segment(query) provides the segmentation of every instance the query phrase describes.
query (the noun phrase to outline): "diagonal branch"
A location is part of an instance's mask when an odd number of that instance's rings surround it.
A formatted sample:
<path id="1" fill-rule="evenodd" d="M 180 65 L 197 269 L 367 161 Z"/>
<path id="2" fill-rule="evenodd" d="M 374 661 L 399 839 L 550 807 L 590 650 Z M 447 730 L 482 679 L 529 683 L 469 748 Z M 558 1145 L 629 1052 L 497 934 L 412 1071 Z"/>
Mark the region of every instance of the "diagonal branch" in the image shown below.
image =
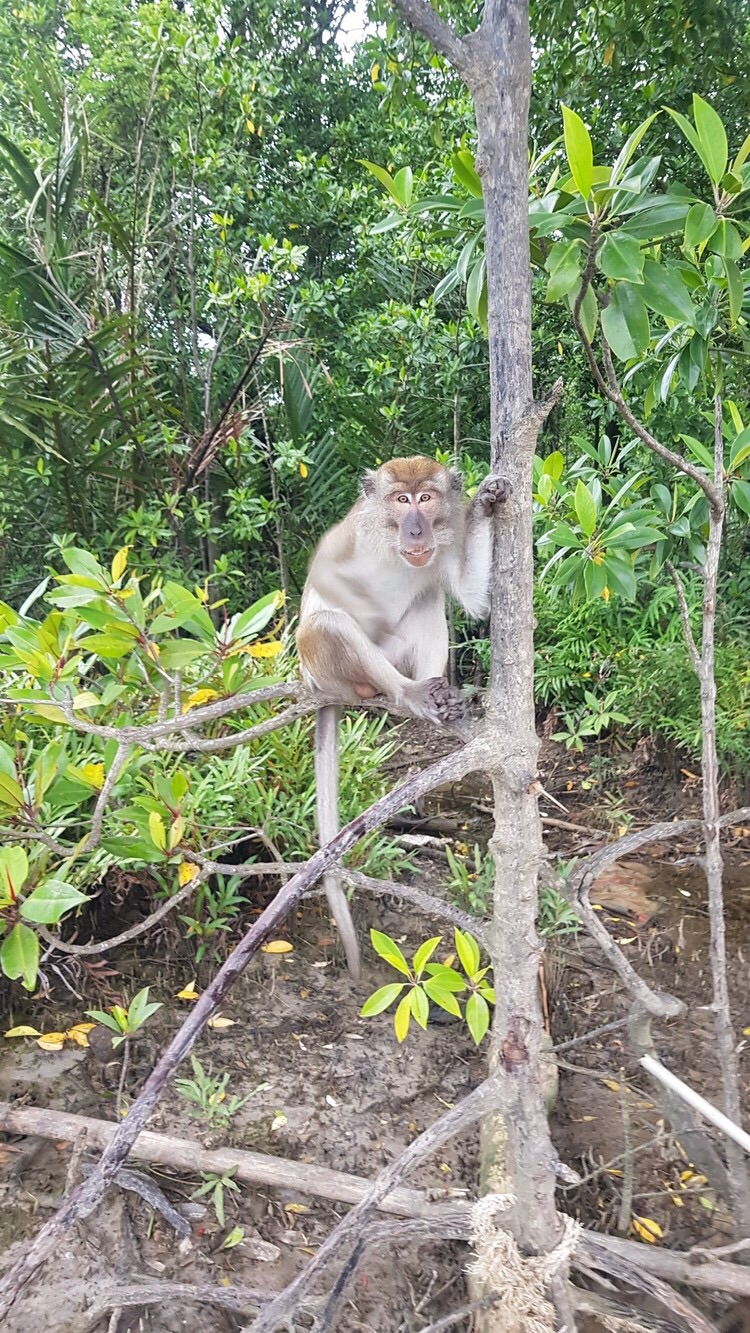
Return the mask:
<path id="1" fill-rule="evenodd" d="M 463 40 L 438 16 L 429 0 L 393 0 L 394 7 L 405 21 L 429 41 L 440 54 L 444 55 L 465 78 L 473 67 L 469 49 Z"/>
<path id="2" fill-rule="evenodd" d="M 684 641 L 694 671 L 700 681 L 701 671 L 701 661 L 700 656 L 690 623 L 689 611 L 683 583 L 679 573 L 674 566 L 671 561 L 666 561 L 665 566 L 671 577 L 675 587 Z"/>

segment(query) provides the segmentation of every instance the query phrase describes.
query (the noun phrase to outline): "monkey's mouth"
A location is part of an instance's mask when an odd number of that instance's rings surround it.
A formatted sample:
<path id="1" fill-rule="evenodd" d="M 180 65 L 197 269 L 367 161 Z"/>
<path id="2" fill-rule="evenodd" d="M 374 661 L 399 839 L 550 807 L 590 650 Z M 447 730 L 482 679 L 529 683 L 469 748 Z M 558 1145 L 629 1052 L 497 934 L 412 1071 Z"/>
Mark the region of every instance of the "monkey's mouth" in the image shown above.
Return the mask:
<path id="1" fill-rule="evenodd" d="M 401 551 L 403 559 L 410 565 L 414 567 L 423 567 L 427 565 L 432 561 L 434 554 L 434 548 L 414 548 Z"/>

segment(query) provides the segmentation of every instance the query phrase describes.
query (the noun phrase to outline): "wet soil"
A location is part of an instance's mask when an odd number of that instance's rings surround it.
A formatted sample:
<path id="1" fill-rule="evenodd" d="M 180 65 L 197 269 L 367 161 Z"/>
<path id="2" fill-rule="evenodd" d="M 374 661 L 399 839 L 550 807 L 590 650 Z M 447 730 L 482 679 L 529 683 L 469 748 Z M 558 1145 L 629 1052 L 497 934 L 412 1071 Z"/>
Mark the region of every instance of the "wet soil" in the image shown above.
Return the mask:
<path id="1" fill-rule="evenodd" d="M 170 1088 L 149 1128 L 216 1146 L 237 1146 L 372 1177 L 432 1121 L 482 1079 L 486 1064 L 461 1025 L 432 1024 L 397 1045 L 388 1013 L 369 1020 L 357 1016 L 365 996 L 391 978 L 370 950 L 361 984 L 351 984 L 320 906 L 311 899 L 281 933 L 295 945 L 291 953 L 262 955 L 232 990 L 222 1013 L 233 1025 L 207 1030 L 195 1050 L 206 1070 L 229 1073 L 228 1095 L 250 1098 L 224 1127 L 193 1118 L 187 1100 Z M 552 938 L 545 953 L 545 990 L 552 1040 L 562 1046 L 559 1093 L 551 1123 L 560 1158 L 581 1175 L 582 1183 L 560 1189 L 560 1206 L 596 1229 L 641 1237 L 656 1223 L 659 1244 L 672 1248 L 725 1243 L 733 1234 L 726 1204 L 669 1132 L 653 1088 L 630 1051 L 625 1024 L 629 999 L 595 946 L 579 934 Z M 280 1290 L 300 1269 L 346 1209 L 294 1191 L 226 1186 L 224 1227 L 205 1196 L 189 1202 L 202 1180 L 150 1171 L 174 1205 L 190 1205 L 191 1236 L 182 1242 L 139 1196 L 113 1191 L 96 1214 L 72 1232 L 39 1279 L 21 1296 L 4 1328 L 10 1333 L 41 1328 L 80 1333 L 109 1282 L 147 1278 Z M 706 897 L 695 837 L 650 848 L 605 875 L 592 895 L 608 928 L 648 983 L 686 1001 L 687 1017 L 658 1026 L 656 1045 L 663 1062 L 712 1100 L 719 1100 L 719 1071 L 713 1048 Z M 631 827 L 699 814 L 700 786 L 691 770 L 662 764 L 651 753 L 574 755 L 548 742 L 542 751 L 543 809 L 552 868 Z M 6 1006 L 4 1026 L 28 1022 L 41 1031 L 62 1030 L 145 984 L 162 1006 L 134 1045 L 125 1085 L 126 1099 L 136 1094 L 165 1038 L 176 1029 L 191 1001 L 178 995 L 197 975 L 190 949 L 173 922 L 144 946 L 115 953 L 103 969 L 59 969 L 46 998 Z M 415 1333 L 466 1301 L 463 1247 L 406 1240 L 371 1246 L 357 1268 L 336 1326 L 345 1332 Z M 44 1052 L 30 1039 L 6 1041 L 0 1055 L 0 1098 L 114 1120 L 118 1074 L 86 1048 Z M 11 1254 L 55 1209 L 65 1185 L 70 1145 L 7 1138 L 0 1146 L 1 1189 L 0 1249 Z M 429 838 L 417 855 L 416 878 L 434 893 L 446 877 L 445 842 L 483 845 L 490 827 L 488 786 L 476 781 L 436 793 L 410 831 Z M 746 828 L 727 838 L 726 919 L 736 1031 L 747 1028 L 750 930 L 750 835 Z M 243 1320 L 213 1306 L 172 1303 L 168 1307 L 127 1307 L 111 1327 L 119 1331 L 236 1330 Z M 475 1190 L 478 1139 L 474 1133 L 450 1145 L 415 1175 L 411 1184 L 460 1195 Z M 371 924 L 396 937 L 407 952 L 446 927 L 388 901 L 365 899 L 355 909 L 363 937 Z M 437 756 L 434 737 L 412 727 L 405 747 L 392 761 L 394 776 Z M 105 934 L 116 932 L 132 910 L 139 886 L 118 886 Z M 746 1106 L 750 1104 L 750 1067 L 744 1038 L 740 1057 Z M 726 1315 L 726 1303 L 707 1294 L 699 1303 L 715 1319 Z M 231 1249 L 221 1248 L 228 1232 L 240 1227 L 244 1238 Z"/>

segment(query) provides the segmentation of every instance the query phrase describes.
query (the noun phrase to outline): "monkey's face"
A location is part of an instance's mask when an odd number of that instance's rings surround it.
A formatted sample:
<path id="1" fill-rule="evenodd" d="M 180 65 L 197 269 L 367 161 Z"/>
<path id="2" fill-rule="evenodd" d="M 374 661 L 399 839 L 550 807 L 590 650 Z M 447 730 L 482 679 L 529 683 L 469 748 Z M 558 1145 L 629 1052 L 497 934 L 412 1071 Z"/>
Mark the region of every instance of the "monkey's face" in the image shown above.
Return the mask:
<path id="1" fill-rule="evenodd" d="M 376 525 L 385 531 L 399 557 L 412 568 L 422 568 L 430 565 L 435 558 L 437 547 L 451 539 L 455 523 L 453 511 L 460 488 L 460 479 L 433 459 L 420 456 L 404 459 L 392 459 L 375 471 L 365 474 L 362 485 L 366 506 Z"/>

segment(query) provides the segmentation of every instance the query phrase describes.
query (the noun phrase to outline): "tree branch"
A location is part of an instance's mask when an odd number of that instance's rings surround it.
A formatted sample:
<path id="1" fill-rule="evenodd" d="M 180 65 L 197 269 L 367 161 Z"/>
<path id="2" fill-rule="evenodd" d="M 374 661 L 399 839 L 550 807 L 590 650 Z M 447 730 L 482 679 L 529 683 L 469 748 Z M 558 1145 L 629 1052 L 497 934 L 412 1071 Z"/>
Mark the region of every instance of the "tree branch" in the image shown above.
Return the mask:
<path id="1" fill-rule="evenodd" d="M 429 41 L 439 53 L 446 57 L 456 69 L 466 78 L 470 73 L 472 68 L 471 54 L 465 42 L 438 16 L 429 0 L 393 0 L 394 7 L 403 19 Z"/>
<path id="2" fill-rule="evenodd" d="M 700 680 L 701 666 L 700 654 L 697 647 L 690 622 L 689 611 L 683 583 L 680 575 L 670 560 L 665 562 L 665 566 L 671 577 L 674 584 L 678 605 L 683 636 L 688 654 L 694 671 Z"/>

